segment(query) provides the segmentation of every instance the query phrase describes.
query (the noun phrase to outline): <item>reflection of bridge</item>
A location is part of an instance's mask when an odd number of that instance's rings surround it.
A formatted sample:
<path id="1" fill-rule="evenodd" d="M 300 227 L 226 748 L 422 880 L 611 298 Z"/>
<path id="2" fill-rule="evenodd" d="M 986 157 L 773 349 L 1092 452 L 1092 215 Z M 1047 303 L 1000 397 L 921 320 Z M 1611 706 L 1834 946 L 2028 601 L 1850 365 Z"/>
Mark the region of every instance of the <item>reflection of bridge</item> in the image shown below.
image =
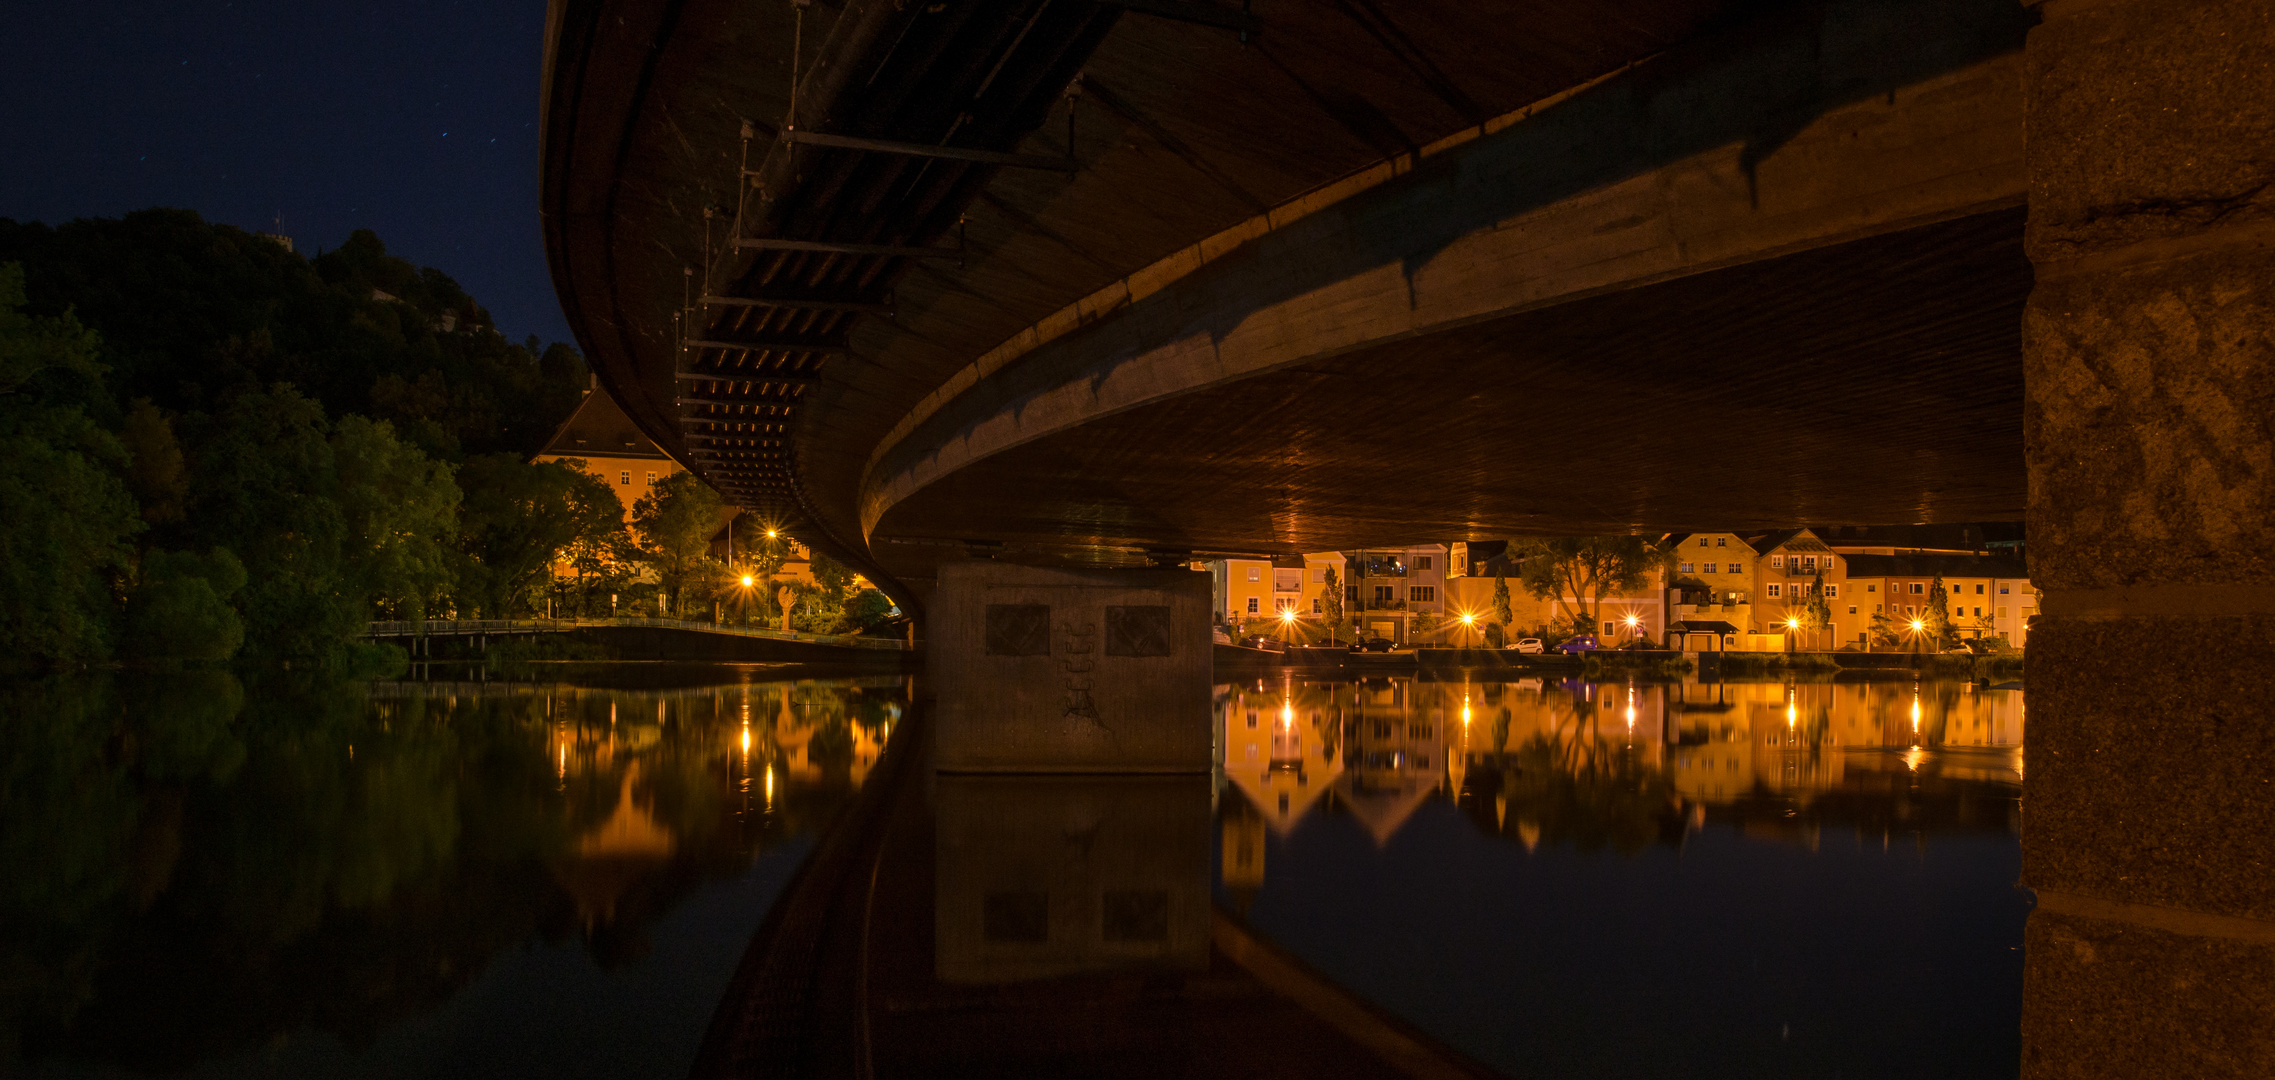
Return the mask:
<path id="1" fill-rule="evenodd" d="M 2165 1026 L 2092 1020 L 2086 1005 L 2140 999 L 2140 986 L 2234 982 L 2174 951 L 2103 950 L 2092 967 L 2046 945 L 2157 927 L 2275 955 L 2275 808 L 2241 760 L 2275 760 L 2267 694 L 2232 692 L 2233 679 L 2171 678 L 2168 642 L 2185 631 L 2196 666 L 2264 681 L 2275 598 L 2275 432 L 2262 405 L 2275 395 L 2275 155 L 2275 28 L 2258 0 L 1835 0 L 1806 4 L 1639 0 L 1618 6 L 1256 1 L 1253 17 L 1208 0 L 750 5 L 729 0 L 558 0 L 550 20 L 540 196 L 555 284 L 595 369 L 650 437 L 724 491 L 916 605 L 944 565 L 970 558 L 1136 564 L 1209 552 L 1277 554 L 1513 535 L 2031 517 L 2031 579 L 2047 591 L 2032 641 L 2032 683 L 2050 683 L 2023 875 L 2042 898 L 2032 922 L 2034 978 L 2032 1068 L 2160 1071 L 2172 1060 L 2210 1060 L 2263 1021 L 2230 995 Z M 2152 711 L 2172 737 L 2124 739 Z M 2074 1031 L 2123 1030 L 2098 1049 Z"/>
<path id="2" fill-rule="evenodd" d="M 417 656 L 432 656 L 432 643 L 438 640 L 457 642 L 485 655 L 492 641 L 565 636 L 606 651 L 614 659 L 635 659 L 896 662 L 910 653 L 909 645 L 901 640 L 850 635 L 820 635 L 663 618 L 376 621 L 369 624 L 365 638 L 402 642 Z"/>

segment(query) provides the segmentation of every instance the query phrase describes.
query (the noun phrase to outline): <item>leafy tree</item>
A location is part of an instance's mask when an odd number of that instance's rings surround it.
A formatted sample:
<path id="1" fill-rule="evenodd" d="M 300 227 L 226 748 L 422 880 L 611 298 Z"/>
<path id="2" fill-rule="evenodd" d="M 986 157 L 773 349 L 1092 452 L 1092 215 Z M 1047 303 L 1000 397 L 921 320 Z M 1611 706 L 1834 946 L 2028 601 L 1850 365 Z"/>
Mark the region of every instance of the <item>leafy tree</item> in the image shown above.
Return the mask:
<path id="1" fill-rule="evenodd" d="M 126 448 L 89 418 L 78 402 L 101 388 L 96 336 L 69 314 L 54 319 L 25 315 L 22 268 L 0 264 L 0 523 L 0 649 L 11 662 L 71 663 L 104 658 L 109 652 L 114 615 L 113 582 L 124 574 L 131 552 L 127 542 L 142 528 L 132 499 L 117 475 L 127 464 Z"/>
<path id="2" fill-rule="evenodd" d="M 1324 579 L 1321 586 L 1322 612 L 1322 625 L 1328 631 L 1331 645 L 1337 643 L 1337 634 L 1345 619 L 1343 591 L 1335 568 L 1331 565 L 1324 570 Z"/>
<path id="3" fill-rule="evenodd" d="M 847 631 L 857 633 L 865 631 L 888 617 L 895 606 L 885 594 L 873 588 L 862 588 L 845 605 L 844 619 Z"/>
<path id="4" fill-rule="evenodd" d="M 338 479 L 326 420 L 319 404 L 281 383 L 267 391 L 240 394 L 216 417 L 193 416 L 198 423 L 189 440 L 197 468 L 193 474 L 186 548 L 229 547 L 242 560 L 250 580 L 236 601 L 246 623 L 248 652 L 267 658 L 328 661 L 339 645 L 357 631 L 367 612 L 344 578 L 343 552 L 348 526 L 339 501 Z"/>
<path id="5" fill-rule="evenodd" d="M 1598 625 L 1597 614 L 1605 597 L 1641 589 L 1652 572 L 1665 568 L 1673 553 L 1640 536 L 1559 537 L 1526 545 L 1520 572 L 1525 589 L 1536 598 L 1552 600 L 1580 633 L 1590 633 Z"/>
<path id="6" fill-rule="evenodd" d="M 1958 637 L 1949 612 L 1948 593 L 1941 577 L 1938 573 L 1931 583 L 1922 617 L 1923 631 L 1939 650 L 1957 645 Z"/>
<path id="7" fill-rule="evenodd" d="M 459 519 L 457 590 L 461 608 L 488 617 L 510 617 L 539 608 L 541 591 L 550 583 L 555 563 L 575 560 L 578 552 L 614 553 L 623 547 L 622 506 L 606 483 L 577 460 L 530 463 L 511 453 L 471 457 L 460 469 L 459 480 L 465 492 Z"/>
<path id="8" fill-rule="evenodd" d="M 142 520 L 152 525 L 164 525 L 182 520 L 188 494 L 187 465 L 171 420 L 146 399 L 141 399 L 128 413 L 118 436 L 131 458 L 126 480 L 140 504 Z"/>
<path id="9" fill-rule="evenodd" d="M 217 547 L 204 556 L 188 552 L 149 551 L 143 555 L 138 586 L 129 606 L 123 644 L 125 653 L 142 660 L 169 661 L 187 660 L 216 661 L 230 659 L 245 639 L 244 621 L 227 601 L 248 582 L 245 568 L 229 550 Z"/>
<path id="10" fill-rule="evenodd" d="M 373 613 L 383 617 L 419 619 L 448 592 L 451 578 L 448 553 L 455 538 L 461 493 L 448 467 L 396 438 L 391 424 L 351 415 L 338 421 L 332 439 L 345 527 L 344 573 Z"/>
<path id="11" fill-rule="evenodd" d="M 1814 635 L 1831 627 L 1832 614 L 1830 606 L 1825 596 L 1821 571 L 1813 577 L 1807 588 L 1807 592 L 1798 614 L 1802 628 Z"/>
<path id="12" fill-rule="evenodd" d="M 1511 594 L 1507 582 L 1505 568 L 1497 567 L 1495 573 L 1495 584 L 1491 600 L 1490 617 L 1493 625 L 1505 630 L 1514 620 Z"/>
<path id="13" fill-rule="evenodd" d="M 632 511 L 632 528 L 642 556 L 656 574 L 672 611 L 684 614 L 686 592 L 714 575 L 715 566 L 706 553 L 710 539 L 721 523 L 725 507 L 719 496 L 691 472 L 677 472 L 663 479 L 635 502 Z"/>
<path id="14" fill-rule="evenodd" d="M 1416 613 L 1411 620 L 1410 631 L 1412 641 L 1417 644 L 1437 635 L 1441 627 L 1441 620 L 1437 611 L 1425 609 Z"/>

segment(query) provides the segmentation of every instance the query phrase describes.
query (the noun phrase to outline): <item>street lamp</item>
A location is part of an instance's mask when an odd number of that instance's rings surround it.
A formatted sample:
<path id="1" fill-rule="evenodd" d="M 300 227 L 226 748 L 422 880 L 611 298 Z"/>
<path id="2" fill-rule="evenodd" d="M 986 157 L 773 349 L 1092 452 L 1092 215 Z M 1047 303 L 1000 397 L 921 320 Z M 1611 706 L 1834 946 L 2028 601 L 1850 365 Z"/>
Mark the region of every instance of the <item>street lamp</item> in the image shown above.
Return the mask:
<path id="1" fill-rule="evenodd" d="M 750 588 L 754 585 L 755 581 L 754 577 L 747 574 L 741 577 L 740 582 L 741 586 L 746 589 Z"/>

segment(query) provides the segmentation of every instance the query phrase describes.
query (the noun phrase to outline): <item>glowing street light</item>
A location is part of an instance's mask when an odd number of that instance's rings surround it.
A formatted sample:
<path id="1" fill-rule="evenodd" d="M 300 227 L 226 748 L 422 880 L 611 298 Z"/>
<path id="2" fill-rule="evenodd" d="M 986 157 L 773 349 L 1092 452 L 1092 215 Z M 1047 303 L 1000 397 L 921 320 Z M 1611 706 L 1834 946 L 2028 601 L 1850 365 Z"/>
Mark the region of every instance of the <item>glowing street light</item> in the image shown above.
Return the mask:
<path id="1" fill-rule="evenodd" d="M 742 587 L 749 588 L 753 586 L 755 582 L 754 577 L 747 574 L 741 577 L 740 582 Z"/>
<path id="2" fill-rule="evenodd" d="M 778 531 L 769 527 L 765 534 L 768 539 L 774 539 L 778 537 Z"/>

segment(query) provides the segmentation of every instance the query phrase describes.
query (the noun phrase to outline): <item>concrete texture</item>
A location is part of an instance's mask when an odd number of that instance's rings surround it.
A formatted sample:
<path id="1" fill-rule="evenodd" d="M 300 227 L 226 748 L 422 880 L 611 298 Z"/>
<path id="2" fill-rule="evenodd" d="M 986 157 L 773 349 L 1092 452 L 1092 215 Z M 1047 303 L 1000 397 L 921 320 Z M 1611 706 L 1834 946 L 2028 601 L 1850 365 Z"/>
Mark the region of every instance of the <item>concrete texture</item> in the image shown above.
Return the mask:
<path id="1" fill-rule="evenodd" d="M 2022 1075 L 2029 1078 L 2203 1080 L 2267 1076 L 2275 1057 L 2275 1030 L 2267 1023 L 2275 1014 L 2275 944 L 2161 931 L 2118 920 L 2099 919 L 2041 909 L 2027 923 Z"/>
<path id="2" fill-rule="evenodd" d="M 943 982 L 966 984 L 1004 983 L 1097 972 L 1199 971 L 1209 965 L 1211 784 L 1208 776 L 1118 777 L 940 776 L 935 782 L 934 810 L 937 827 L 934 904 L 936 973 Z"/>
<path id="3" fill-rule="evenodd" d="M 2171 259 L 2042 280 L 2030 299 L 2024 322 L 2033 582 L 2047 589 L 2107 588 L 2132 584 L 2275 583 L 2275 234 L 2269 241 L 2222 245 Z"/>
<path id="4" fill-rule="evenodd" d="M 936 766 L 944 771 L 1076 772 L 1205 772 L 1210 768 L 1211 592 L 1207 574 L 1183 570 L 1072 571 L 989 562 L 966 562 L 942 567 L 927 615 L 928 668 L 937 699 Z"/>
<path id="5" fill-rule="evenodd" d="M 2109 0 L 2048 4 L 2027 49 L 2031 215 L 2027 246 L 2039 273 L 2024 329 L 2032 580 L 2048 593 L 2030 642 L 2031 744 L 2025 783 L 2024 884 L 2042 892 L 2027 934 L 2023 1077 L 2263 1077 L 2275 1069 L 2275 761 L 2275 560 L 2269 556 L 2275 475 L 2275 348 L 2267 213 L 2275 169 L 2274 14 L 2263 3 Z M 2216 595 L 2215 615 L 2177 609 L 2178 601 Z"/>
<path id="6" fill-rule="evenodd" d="M 2045 20 L 2029 34 L 2026 81 L 2029 97 L 2030 255 L 2042 264 L 2133 244 L 2266 220 L 2275 214 L 2275 97 L 2265 90 L 2275 83 L 2275 8 L 2259 0 L 2199 0 L 2183 3 L 2124 0 L 2089 4 L 2071 0 L 2044 5 Z"/>
<path id="7" fill-rule="evenodd" d="M 2141 618 L 2087 619 L 2041 616 L 2032 633 L 2026 681 L 2030 687 L 2024 881 L 2031 886 L 2116 900 L 2275 921 L 2275 725 L 2268 722 L 2275 684 L 2275 616 L 2228 619 Z"/>

